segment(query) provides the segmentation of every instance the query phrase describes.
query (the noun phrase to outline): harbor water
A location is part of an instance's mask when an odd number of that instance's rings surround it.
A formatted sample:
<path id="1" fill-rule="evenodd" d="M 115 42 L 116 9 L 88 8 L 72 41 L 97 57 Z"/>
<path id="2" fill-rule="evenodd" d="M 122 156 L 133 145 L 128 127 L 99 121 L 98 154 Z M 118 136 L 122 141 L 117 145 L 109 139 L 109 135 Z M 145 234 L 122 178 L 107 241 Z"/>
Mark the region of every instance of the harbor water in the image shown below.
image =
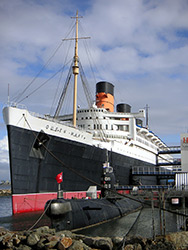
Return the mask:
<path id="1" fill-rule="evenodd" d="M 3 227 L 11 231 L 15 231 L 28 230 L 36 223 L 41 216 L 41 215 L 43 211 L 37 212 L 27 213 L 12 215 L 12 207 L 11 196 L 0 196 L 0 227 Z M 43 216 L 43 217 L 35 227 L 35 228 L 46 225 L 49 226 L 50 226 L 50 221 L 48 217 L 47 216 Z"/>
<path id="2" fill-rule="evenodd" d="M 150 207 L 146 207 L 141 210 L 128 215 L 123 217 L 104 224 L 80 231 L 75 233 L 81 233 L 90 236 L 99 236 L 110 237 L 117 236 L 122 237 L 126 235 L 135 235 L 145 237 L 152 237 L 161 234 L 161 228 L 159 214 L 159 210 L 155 208 L 153 211 Z M 46 225 L 50 227 L 50 219 L 45 215 L 40 219 L 42 212 L 37 212 L 20 214 L 12 215 L 11 200 L 11 196 L 0 196 L 0 226 L 12 231 L 29 230 L 39 219 L 39 223 L 36 224 L 34 228 Z M 183 219 L 175 214 L 171 213 L 165 212 L 165 218 L 163 221 L 163 230 L 165 224 L 165 234 L 172 232 L 180 231 L 183 224 Z"/>

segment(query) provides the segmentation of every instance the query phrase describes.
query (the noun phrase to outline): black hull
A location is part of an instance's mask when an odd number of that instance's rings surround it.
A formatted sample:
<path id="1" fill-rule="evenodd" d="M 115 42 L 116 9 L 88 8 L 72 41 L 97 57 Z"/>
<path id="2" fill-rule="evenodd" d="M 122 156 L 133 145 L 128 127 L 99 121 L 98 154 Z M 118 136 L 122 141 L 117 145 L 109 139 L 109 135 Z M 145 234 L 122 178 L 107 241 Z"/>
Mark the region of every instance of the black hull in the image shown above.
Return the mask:
<path id="1" fill-rule="evenodd" d="M 110 199 L 102 198 L 104 199 L 82 200 L 66 200 L 62 199 L 50 200 L 46 203 L 46 214 L 51 218 L 52 227 L 56 229 L 56 231 L 67 230 L 78 230 L 110 221 L 110 220 L 115 219 L 136 211 L 137 210 L 142 208 L 141 203 L 127 198 L 117 199 Z"/>
<path id="2" fill-rule="evenodd" d="M 106 151 L 100 148 L 68 140 L 53 136 L 47 136 L 47 141 L 45 145 L 47 149 L 41 148 L 36 149 L 36 138 L 37 134 L 32 131 L 12 126 L 8 126 L 9 147 L 12 190 L 13 194 L 41 193 L 46 192 L 57 192 L 57 185 L 55 178 L 58 173 L 63 172 L 63 191 L 78 191 L 87 190 L 91 185 L 100 184 L 103 164 L 106 160 Z M 134 166 L 154 166 L 154 165 L 109 151 L 109 162 L 113 167 L 116 178 L 120 185 L 127 185 L 131 184 L 131 168 Z M 156 184 L 156 177 L 143 177 L 146 179 L 142 179 L 142 184 Z"/>

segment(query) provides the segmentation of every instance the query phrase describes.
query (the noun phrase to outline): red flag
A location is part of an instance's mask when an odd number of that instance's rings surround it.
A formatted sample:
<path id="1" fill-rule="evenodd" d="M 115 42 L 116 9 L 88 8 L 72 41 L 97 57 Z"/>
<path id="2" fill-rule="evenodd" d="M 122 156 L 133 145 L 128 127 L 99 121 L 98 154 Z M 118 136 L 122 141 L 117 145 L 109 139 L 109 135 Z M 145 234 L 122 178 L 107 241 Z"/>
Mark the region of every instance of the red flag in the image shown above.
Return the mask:
<path id="1" fill-rule="evenodd" d="M 62 172 L 60 173 L 56 176 L 56 180 L 59 185 L 63 180 L 63 173 Z"/>

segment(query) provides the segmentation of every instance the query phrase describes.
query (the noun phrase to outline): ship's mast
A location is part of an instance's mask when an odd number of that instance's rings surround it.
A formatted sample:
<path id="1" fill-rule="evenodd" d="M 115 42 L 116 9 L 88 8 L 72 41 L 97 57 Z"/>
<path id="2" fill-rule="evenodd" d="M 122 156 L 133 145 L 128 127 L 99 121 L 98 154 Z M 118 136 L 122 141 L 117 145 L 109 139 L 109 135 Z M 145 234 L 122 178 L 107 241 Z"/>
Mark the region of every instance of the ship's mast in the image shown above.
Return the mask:
<path id="1" fill-rule="evenodd" d="M 76 29 L 75 42 L 75 46 L 74 63 L 73 69 L 74 79 L 74 85 L 73 102 L 73 126 L 76 127 L 76 120 L 77 104 L 77 78 L 79 73 L 78 60 L 78 12 L 77 10 L 76 17 Z"/>
<path id="2" fill-rule="evenodd" d="M 76 31 L 74 41 L 75 39 L 75 46 L 74 63 L 73 67 L 74 81 L 74 85 L 73 102 L 73 126 L 76 127 L 76 122 L 77 106 L 77 80 L 79 72 L 78 59 L 78 39 L 87 39 L 91 37 L 84 37 L 78 38 L 78 18 L 82 18 L 82 16 L 78 16 L 78 10 L 76 13 L 76 17 L 72 17 L 75 18 L 76 18 Z"/>

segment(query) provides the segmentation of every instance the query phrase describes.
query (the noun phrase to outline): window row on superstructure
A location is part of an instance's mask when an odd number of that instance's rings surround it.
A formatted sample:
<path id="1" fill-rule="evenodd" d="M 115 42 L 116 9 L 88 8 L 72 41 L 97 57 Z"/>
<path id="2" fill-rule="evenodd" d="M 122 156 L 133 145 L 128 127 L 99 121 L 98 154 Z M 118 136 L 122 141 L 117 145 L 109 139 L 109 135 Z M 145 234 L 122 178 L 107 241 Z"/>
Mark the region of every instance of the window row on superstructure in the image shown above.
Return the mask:
<path id="1" fill-rule="evenodd" d="M 79 113 L 83 113 L 94 112 L 104 112 L 104 109 L 84 109 L 76 111 Z"/>
<path id="2" fill-rule="evenodd" d="M 96 130 L 106 130 L 119 131 L 123 131 L 128 132 L 129 130 L 129 125 L 115 125 L 103 123 L 104 124 L 100 123 L 94 123 L 92 124 L 78 124 L 78 127 L 83 129 Z"/>
<path id="3" fill-rule="evenodd" d="M 152 141 L 149 142 L 145 139 L 143 139 L 137 136 L 136 139 L 137 141 L 143 144 L 145 144 L 145 145 L 154 149 L 156 149 L 156 144 L 155 146 L 150 142 Z"/>

